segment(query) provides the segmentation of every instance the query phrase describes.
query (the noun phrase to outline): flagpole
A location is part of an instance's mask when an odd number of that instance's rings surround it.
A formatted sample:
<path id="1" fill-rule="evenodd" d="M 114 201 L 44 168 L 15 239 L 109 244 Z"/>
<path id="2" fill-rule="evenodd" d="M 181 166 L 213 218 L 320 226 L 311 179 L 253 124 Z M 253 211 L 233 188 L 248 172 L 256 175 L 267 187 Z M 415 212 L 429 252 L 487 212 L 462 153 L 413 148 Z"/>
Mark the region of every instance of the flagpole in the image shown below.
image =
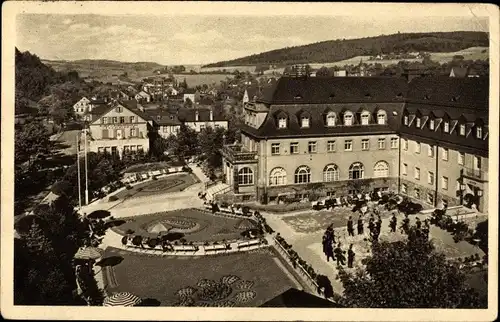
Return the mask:
<path id="1" fill-rule="evenodd" d="M 89 201 L 88 188 L 88 173 L 87 154 L 87 129 L 84 129 L 85 137 L 84 145 L 85 149 L 85 157 L 84 155 L 85 161 L 85 202 L 86 200 L 85 204 L 88 205 Z"/>
<path id="2" fill-rule="evenodd" d="M 82 206 L 81 193 L 81 186 L 80 167 L 80 157 L 79 138 L 80 132 L 78 132 L 78 133 L 76 137 L 77 146 L 76 144 L 77 156 L 77 163 L 78 181 L 78 192 L 79 206 L 80 211 Z"/>

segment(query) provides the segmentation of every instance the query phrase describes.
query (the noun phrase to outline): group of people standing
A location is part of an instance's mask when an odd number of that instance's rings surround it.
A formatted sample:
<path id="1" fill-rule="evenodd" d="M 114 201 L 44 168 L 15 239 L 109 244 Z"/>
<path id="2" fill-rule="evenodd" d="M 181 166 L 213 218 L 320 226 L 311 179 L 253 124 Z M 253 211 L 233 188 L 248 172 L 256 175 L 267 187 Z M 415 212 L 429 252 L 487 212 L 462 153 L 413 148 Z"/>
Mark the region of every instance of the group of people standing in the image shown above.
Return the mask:
<path id="1" fill-rule="evenodd" d="M 322 242 L 323 246 L 323 251 L 327 257 L 327 261 L 331 260 L 336 262 L 338 266 L 344 266 L 346 259 L 346 251 L 342 250 L 342 246 L 340 240 L 336 245 L 336 241 L 334 232 L 333 225 L 330 225 L 324 233 Z M 350 244 L 349 248 L 347 252 L 347 266 L 352 269 L 354 260 L 355 254 L 353 250 L 353 244 Z M 336 247 L 334 248 L 335 243 Z"/>

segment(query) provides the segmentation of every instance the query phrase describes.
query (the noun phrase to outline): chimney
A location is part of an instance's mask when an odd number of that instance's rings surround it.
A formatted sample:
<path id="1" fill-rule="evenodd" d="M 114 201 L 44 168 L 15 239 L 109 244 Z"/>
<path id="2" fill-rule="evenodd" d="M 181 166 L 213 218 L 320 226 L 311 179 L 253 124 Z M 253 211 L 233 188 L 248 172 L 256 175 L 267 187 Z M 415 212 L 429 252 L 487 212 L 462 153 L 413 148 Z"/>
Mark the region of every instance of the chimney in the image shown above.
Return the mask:
<path id="1" fill-rule="evenodd" d="M 213 121 L 213 111 L 214 110 L 210 109 L 210 121 Z"/>
<path id="2" fill-rule="evenodd" d="M 195 121 L 199 121 L 199 113 L 197 109 L 195 112 Z"/>

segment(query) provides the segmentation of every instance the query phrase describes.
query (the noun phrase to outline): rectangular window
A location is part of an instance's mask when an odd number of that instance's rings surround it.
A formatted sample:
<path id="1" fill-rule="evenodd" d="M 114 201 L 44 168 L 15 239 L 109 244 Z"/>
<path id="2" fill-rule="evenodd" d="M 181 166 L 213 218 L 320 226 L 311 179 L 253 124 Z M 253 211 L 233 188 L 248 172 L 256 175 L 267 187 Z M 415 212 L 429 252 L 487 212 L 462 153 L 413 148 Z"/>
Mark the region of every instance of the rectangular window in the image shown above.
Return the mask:
<path id="1" fill-rule="evenodd" d="M 353 125 L 352 124 L 352 115 L 348 114 L 344 116 L 344 125 L 349 126 Z"/>
<path id="2" fill-rule="evenodd" d="M 336 142 L 334 141 L 328 141 L 327 144 L 327 152 L 335 152 L 336 148 Z"/>
<path id="3" fill-rule="evenodd" d="M 417 180 L 420 180 L 420 168 L 416 167 L 415 168 L 414 178 Z"/>
<path id="4" fill-rule="evenodd" d="M 459 133 L 461 136 L 465 136 L 466 128 L 465 124 L 460 124 L 459 129 Z"/>
<path id="5" fill-rule="evenodd" d="M 403 150 L 407 151 L 408 149 L 408 141 L 407 139 L 403 139 Z"/>
<path id="6" fill-rule="evenodd" d="M 428 173 L 428 183 L 429 185 L 433 185 L 434 183 L 434 173 L 430 171 Z"/>
<path id="7" fill-rule="evenodd" d="M 133 127 L 130 131 L 130 135 L 131 137 L 135 137 L 137 134 L 137 130 L 134 128 Z"/>
<path id="8" fill-rule="evenodd" d="M 434 197 L 432 193 L 428 193 L 427 196 L 427 203 L 432 204 L 434 204 Z"/>
<path id="9" fill-rule="evenodd" d="M 345 141 L 344 150 L 347 151 L 352 151 L 353 146 L 352 145 L 352 140 L 347 140 Z"/>
<path id="10" fill-rule="evenodd" d="M 394 149 L 398 148 L 398 138 L 391 138 L 391 148 Z"/>
<path id="11" fill-rule="evenodd" d="M 415 153 L 420 154 L 421 152 L 421 144 L 419 142 L 415 142 Z"/>
<path id="12" fill-rule="evenodd" d="M 378 114 L 377 119 L 378 124 L 381 125 L 385 125 L 386 121 L 385 120 L 385 114 Z"/>
<path id="13" fill-rule="evenodd" d="M 445 133 L 449 133 L 449 122 L 444 122 L 443 126 L 443 130 Z"/>
<path id="14" fill-rule="evenodd" d="M 434 157 L 434 146 L 430 145 L 428 145 L 428 156 L 432 158 Z"/>
<path id="15" fill-rule="evenodd" d="M 402 174 L 406 176 L 407 174 L 408 169 L 408 165 L 405 163 L 404 162 L 402 169 Z"/>
<path id="16" fill-rule="evenodd" d="M 313 141 L 314 142 L 308 142 L 308 152 L 311 153 L 316 153 L 317 151 L 317 143 Z"/>
<path id="17" fill-rule="evenodd" d="M 118 118 L 116 117 L 114 117 L 112 118 L 113 122 L 112 123 L 114 124 L 118 122 Z"/>
<path id="18" fill-rule="evenodd" d="M 102 124 L 107 124 L 107 117 L 103 117 L 102 120 Z"/>
<path id="19" fill-rule="evenodd" d="M 448 161 L 449 155 L 449 150 L 446 148 L 442 148 L 442 160 L 444 161 Z"/>
<path id="20" fill-rule="evenodd" d="M 448 190 L 448 177 L 443 176 L 442 179 L 442 189 L 444 190 Z"/>
<path id="21" fill-rule="evenodd" d="M 421 119 L 420 118 L 416 118 L 416 127 L 420 128 L 421 124 Z"/>
<path id="22" fill-rule="evenodd" d="M 479 125 L 476 129 L 476 138 L 481 139 L 482 139 L 482 127 L 479 127 Z"/>
<path id="23" fill-rule="evenodd" d="M 361 146 L 362 150 L 369 150 L 369 139 L 363 139 L 361 143 Z"/>
<path id="24" fill-rule="evenodd" d="M 307 117 L 302 117 L 301 120 L 301 127 L 306 128 L 310 127 L 309 126 L 309 118 Z"/>
<path id="25" fill-rule="evenodd" d="M 368 125 L 369 123 L 369 115 L 365 114 L 361 115 L 361 124 L 364 125 Z"/>
<path id="26" fill-rule="evenodd" d="M 125 117 L 121 116 L 120 118 L 120 122 L 121 124 L 125 123 Z"/>
<path id="27" fill-rule="evenodd" d="M 278 127 L 281 128 L 286 128 L 287 119 L 285 118 L 279 118 L 278 123 Z"/>
<path id="28" fill-rule="evenodd" d="M 481 158 L 477 156 L 474 156 L 473 161 L 473 168 L 476 170 L 480 170 L 481 168 Z"/>
<path id="29" fill-rule="evenodd" d="M 409 118 L 406 114 L 404 117 L 404 125 L 408 125 L 409 121 Z"/>
<path id="30" fill-rule="evenodd" d="M 107 139 L 109 135 L 108 129 L 103 129 L 102 132 L 102 137 L 103 139 Z"/>
<path id="31" fill-rule="evenodd" d="M 401 187 L 401 192 L 405 194 L 407 193 L 407 186 L 406 184 L 402 184 Z"/>
<path id="32" fill-rule="evenodd" d="M 299 152 L 299 143 L 297 142 L 294 142 L 290 143 L 290 153 L 293 154 L 298 154 Z"/>
<path id="33" fill-rule="evenodd" d="M 378 149 L 380 150 L 385 149 L 385 138 L 379 138 L 378 141 Z"/>
<path id="34" fill-rule="evenodd" d="M 271 154 L 274 155 L 279 155 L 280 153 L 280 143 L 272 143 L 271 146 Z"/>
<path id="35" fill-rule="evenodd" d="M 429 128 L 432 130 L 434 130 L 435 126 L 434 120 L 430 120 L 429 123 Z"/>
<path id="36" fill-rule="evenodd" d="M 465 163 L 465 153 L 458 152 L 458 164 L 463 166 Z"/>
<path id="37" fill-rule="evenodd" d="M 130 116 L 130 123 L 134 123 L 135 121 L 135 117 L 134 116 Z"/>

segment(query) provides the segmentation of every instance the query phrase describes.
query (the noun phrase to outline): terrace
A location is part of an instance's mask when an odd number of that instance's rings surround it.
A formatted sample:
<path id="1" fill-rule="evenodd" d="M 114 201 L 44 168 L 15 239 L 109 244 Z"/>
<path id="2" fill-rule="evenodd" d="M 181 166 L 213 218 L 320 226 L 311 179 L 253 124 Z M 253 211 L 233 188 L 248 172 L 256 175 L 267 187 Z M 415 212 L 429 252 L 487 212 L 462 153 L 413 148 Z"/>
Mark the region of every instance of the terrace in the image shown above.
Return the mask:
<path id="1" fill-rule="evenodd" d="M 221 152 L 225 158 L 232 163 L 242 163 L 257 162 L 257 151 L 249 151 L 241 144 L 232 144 L 230 145 L 225 145 L 221 150 Z"/>

